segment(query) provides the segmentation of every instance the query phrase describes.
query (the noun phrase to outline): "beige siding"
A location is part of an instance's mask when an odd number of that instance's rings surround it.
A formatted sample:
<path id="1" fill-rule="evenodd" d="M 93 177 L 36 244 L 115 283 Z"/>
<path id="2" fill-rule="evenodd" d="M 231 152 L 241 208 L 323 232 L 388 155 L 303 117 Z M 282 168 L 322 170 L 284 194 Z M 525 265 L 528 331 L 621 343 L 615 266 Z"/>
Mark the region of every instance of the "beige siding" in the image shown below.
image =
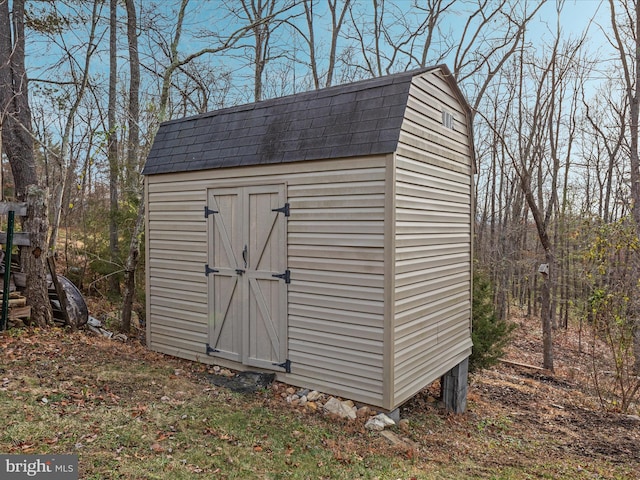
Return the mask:
<path id="1" fill-rule="evenodd" d="M 163 190 L 162 184 L 152 177 L 147 179 L 147 266 L 148 336 L 151 348 L 172 353 L 177 349 L 194 348 L 199 342 L 200 337 L 207 332 L 207 286 L 203 272 L 203 266 L 206 261 L 206 229 L 201 220 L 206 193 L 197 191 L 176 192 Z"/>
<path id="2" fill-rule="evenodd" d="M 243 167 L 150 176 L 146 178 L 148 213 L 146 234 L 147 248 L 147 338 L 151 349 L 185 358 L 240 369 L 249 368 L 232 359 L 206 355 L 206 348 L 212 327 L 212 280 L 204 275 L 204 265 L 211 262 L 211 225 L 204 217 L 204 207 L 212 189 L 232 189 L 262 185 L 282 185 L 292 212 L 286 223 L 286 263 L 292 277 L 287 292 L 286 352 L 291 364 L 291 374 L 279 373 L 280 380 L 390 409 L 396 407 L 470 355 L 473 184 L 472 141 L 467 118 L 456 91 L 437 69 L 414 77 L 396 152 L 378 156 Z M 443 109 L 453 116 L 453 130 L 443 126 Z"/>
<path id="3" fill-rule="evenodd" d="M 395 226 L 395 249 L 393 347 L 393 404 L 401 403 L 464 359 L 471 352 L 470 329 L 472 165 L 465 113 L 448 84 L 435 73 L 414 78 L 396 155 Z M 445 128 L 442 123 L 442 108 L 454 115 L 454 130 Z"/>
<path id="4" fill-rule="evenodd" d="M 287 226 L 287 256 L 292 278 L 288 295 L 288 357 L 292 363 L 292 373 L 280 377 L 291 383 L 308 386 L 373 404 L 381 404 L 383 389 L 384 289 L 384 253 L 385 157 L 348 159 L 151 176 L 147 179 L 149 205 L 147 243 L 148 253 L 149 344 L 152 349 L 186 358 L 217 363 L 216 357 L 206 357 L 205 350 L 208 339 L 208 280 L 204 273 L 204 266 L 207 262 L 207 224 L 203 214 L 208 189 L 245 185 L 286 184 L 286 194 L 292 211 Z"/>

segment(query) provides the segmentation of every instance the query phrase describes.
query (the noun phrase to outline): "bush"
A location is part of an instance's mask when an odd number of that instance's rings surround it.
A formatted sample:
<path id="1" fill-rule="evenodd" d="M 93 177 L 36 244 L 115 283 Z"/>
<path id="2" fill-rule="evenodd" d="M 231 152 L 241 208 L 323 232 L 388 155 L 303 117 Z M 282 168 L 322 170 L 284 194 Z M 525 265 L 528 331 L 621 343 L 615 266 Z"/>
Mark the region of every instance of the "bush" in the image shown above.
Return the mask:
<path id="1" fill-rule="evenodd" d="M 497 318 L 493 302 L 493 290 L 490 282 L 485 274 L 477 269 L 474 269 L 473 283 L 472 322 L 472 333 L 473 349 L 469 361 L 469 371 L 473 372 L 488 368 L 496 364 L 505 353 L 504 349 L 508 344 L 516 325 Z"/>

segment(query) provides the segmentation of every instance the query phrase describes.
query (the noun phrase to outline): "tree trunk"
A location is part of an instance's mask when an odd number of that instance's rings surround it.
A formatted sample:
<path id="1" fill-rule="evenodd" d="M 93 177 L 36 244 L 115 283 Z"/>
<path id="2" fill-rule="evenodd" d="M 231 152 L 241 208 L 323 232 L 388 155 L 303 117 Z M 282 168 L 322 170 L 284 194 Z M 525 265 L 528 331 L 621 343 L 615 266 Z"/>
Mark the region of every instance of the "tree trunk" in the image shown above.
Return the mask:
<path id="1" fill-rule="evenodd" d="M 21 266 L 27 277 L 27 287 L 25 293 L 28 303 L 32 308 L 31 318 L 40 326 L 49 325 L 52 320 L 51 306 L 49 302 L 46 277 L 46 263 L 48 226 L 46 201 L 47 193 L 36 186 L 38 182 L 31 129 L 31 114 L 28 101 L 27 78 L 24 62 L 25 56 L 24 17 L 24 0 L 13 0 L 13 26 L 10 22 L 9 1 L 0 1 L 0 127 L 2 131 L 3 149 L 9 160 L 14 178 L 17 200 L 29 202 L 28 214 L 23 226 L 23 231 L 31 233 L 31 247 L 23 247 L 21 254 Z"/>
<path id="2" fill-rule="evenodd" d="M 130 80 L 129 103 L 129 128 L 127 168 L 132 174 L 138 162 L 138 147 L 139 135 L 138 130 L 139 108 L 139 94 L 140 76 L 137 37 L 137 17 L 133 0 L 126 0 L 127 18 L 127 29 L 129 48 Z M 131 327 L 131 318 L 133 302 L 135 295 L 135 276 L 139 260 L 140 238 L 144 225 L 145 206 L 144 201 L 144 191 L 139 196 L 139 209 L 134 230 L 131 237 L 128 256 L 125 268 L 125 280 L 121 318 L 121 327 L 123 332 L 129 334 Z M 133 189 L 133 179 L 128 179 L 127 188 Z M 127 193 L 133 198 L 133 192 Z"/>
<path id="3" fill-rule="evenodd" d="M 126 168 L 126 195 L 131 198 L 137 195 L 138 191 L 139 165 L 139 123 L 140 111 L 139 102 L 140 80 L 140 65 L 138 49 L 137 24 L 137 17 L 134 0 L 126 0 L 127 22 L 127 31 L 130 75 L 129 90 L 128 121 L 127 157 Z"/>
<path id="4" fill-rule="evenodd" d="M 131 317 L 133 302 L 135 294 L 135 275 L 140 253 L 140 238 L 144 228 L 145 206 L 144 195 L 141 195 L 138 214 L 134 231 L 132 234 L 125 270 L 125 282 L 123 298 L 122 313 L 122 332 L 129 333 L 131 326 Z"/>
<path id="5" fill-rule="evenodd" d="M 47 191 L 35 185 L 31 185 L 28 189 L 27 196 L 28 212 L 23 226 L 24 230 L 30 233 L 30 247 L 22 247 L 21 256 L 22 267 L 27 277 L 27 283 L 25 295 L 31 308 L 31 320 L 41 327 L 52 324 L 53 320 L 51 307 L 48 296 L 47 279 L 47 266 L 46 257 L 48 228 L 46 199 L 48 195 Z"/>
<path id="6" fill-rule="evenodd" d="M 109 248 L 111 268 L 117 271 L 115 267 L 119 262 L 118 227 L 118 182 L 119 172 L 116 116 L 117 52 L 117 0 L 110 0 L 110 33 L 109 66 L 108 113 L 108 147 L 109 181 Z M 109 277 L 109 292 L 116 296 L 120 295 L 120 284 L 118 275 L 112 273 Z"/>
<path id="7" fill-rule="evenodd" d="M 55 252 L 60 223 L 61 213 L 64 205 L 65 193 L 73 176 L 76 163 L 75 159 L 71 160 L 70 145 L 75 116 L 80 106 L 89 82 L 89 72 L 91 59 L 97 48 L 96 39 L 96 30 L 100 17 L 101 0 L 94 0 L 92 9 L 91 26 L 84 59 L 84 67 L 81 78 L 77 79 L 75 75 L 72 76 L 77 83 L 77 89 L 73 97 L 73 101 L 70 109 L 66 116 L 66 122 L 63 130 L 60 147 L 59 160 L 62 172 L 62 184 L 54 206 L 51 224 L 51 232 L 49 240 L 49 253 Z"/>
<path id="8" fill-rule="evenodd" d="M 542 274 L 543 280 L 541 288 L 541 316 L 543 340 L 543 368 L 553 371 L 554 367 L 553 342 L 553 305 L 551 293 L 552 294 L 555 277 L 555 262 L 554 257 L 551 251 L 547 251 L 545 257 L 548 267 L 548 274 Z"/>
<path id="9" fill-rule="evenodd" d="M 613 0 L 609 0 L 609 4 L 611 16 L 611 24 L 614 35 L 615 43 L 621 63 L 627 98 L 629 105 L 629 113 L 628 140 L 630 149 L 629 156 L 629 166 L 631 198 L 631 212 L 635 223 L 636 235 L 640 237 L 640 159 L 638 150 L 639 144 L 640 98 L 640 36 L 640 7 L 636 4 L 626 4 L 622 6 L 624 19 L 628 22 L 627 27 L 634 32 L 633 41 L 634 39 L 633 49 L 627 49 L 627 45 L 621 35 L 621 29 L 616 14 L 617 3 Z M 632 368 L 635 375 L 640 374 L 640 309 L 637 304 L 638 302 L 635 298 L 632 306 L 633 326 L 633 341 L 634 363 Z M 640 270 L 640 261 L 634 253 L 633 264 L 633 272 L 636 276 Z"/>

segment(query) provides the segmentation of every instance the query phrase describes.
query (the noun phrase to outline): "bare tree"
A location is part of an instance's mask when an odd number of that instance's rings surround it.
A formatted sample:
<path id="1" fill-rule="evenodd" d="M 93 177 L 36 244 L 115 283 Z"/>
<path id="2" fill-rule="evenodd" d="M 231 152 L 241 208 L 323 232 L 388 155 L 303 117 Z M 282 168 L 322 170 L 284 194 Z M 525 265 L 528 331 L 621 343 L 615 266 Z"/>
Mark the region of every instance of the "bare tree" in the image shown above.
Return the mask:
<path id="1" fill-rule="evenodd" d="M 118 199 L 119 162 L 118 153 L 118 130 L 116 122 L 117 72 L 117 32 L 117 0 L 110 0 L 109 9 L 109 75 L 108 98 L 108 108 L 107 153 L 109 169 L 109 251 L 111 265 L 119 264 Z M 109 277 L 109 290 L 112 295 L 120 295 L 120 284 L 118 276 L 112 273 Z"/>
<path id="2" fill-rule="evenodd" d="M 75 159 L 70 153 L 71 134 L 74 127 L 74 120 L 89 85 L 91 61 L 98 47 L 97 28 L 99 22 L 102 5 L 101 0 L 95 0 L 92 5 L 86 49 L 82 64 L 78 64 L 75 55 L 71 50 L 64 48 L 73 81 L 73 91 L 71 104 L 67 113 L 61 137 L 61 145 L 59 162 L 60 168 L 63 172 L 62 181 L 57 187 L 53 209 L 53 218 L 49 240 L 49 249 L 52 253 L 56 248 L 62 210 L 68 202 L 64 201 L 68 186 L 72 184 L 75 171 Z M 63 32 L 57 32 L 60 36 L 60 42 L 65 45 Z"/>
<path id="3" fill-rule="evenodd" d="M 135 5 L 133 0 L 126 0 L 127 22 L 127 32 L 130 76 L 129 85 L 128 120 L 127 160 L 125 170 L 125 185 L 129 197 L 136 195 L 139 206 L 136 222 L 132 232 L 125 269 L 125 282 L 121 314 L 122 330 L 127 333 L 130 331 L 133 302 L 135 291 L 135 275 L 138 264 L 140 252 L 140 237 L 143 228 L 145 207 L 144 202 L 144 195 L 137 194 L 141 189 L 138 181 L 136 186 L 133 181 L 139 174 L 139 127 L 138 123 L 140 118 L 139 104 L 140 72 L 137 33 L 138 26 Z"/>
<path id="4" fill-rule="evenodd" d="M 508 156 L 535 227 L 539 244 L 542 250 L 543 261 L 540 267 L 541 316 L 543 337 L 543 366 L 552 371 L 554 367 L 552 326 L 554 322 L 555 308 L 554 294 L 557 284 L 558 275 L 557 242 L 554 237 L 562 207 L 567 181 L 562 182 L 563 163 L 567 164 L 571 155 L 571 145 L 575 136 L 578 98 L 577 79 L 584 67 L 578 56 L 585 38 L 561 43 L 559 25 L 553 43 L 545 58 L 528 54 L 525 48 L 519 49 L 519 54 L 511 69 L 503 72 L 503 81 L 512 87 L 505 107 L 497 115 L 510 117 L 503 132 L 496 131 L 490 119 L 486 119 L 485 124 L 494 131 L 504 147 L 503 153 Z M 515 138 L 508 132 L 517 132 Z"/>
<path id="5" fill-rule="evenodd" d="M 615 172 L 620 160 L 620 156 L 625 145 L 627 128 L 627 98 L 626 94 L 622 100 L 610 97 L 618 90 L 609 81 L 605 87 L 594 100 L 587 101 L 583 96 L 583 102 L 586 120 L 591 128 L 589 143 L 596 151 L 589 166 L 595 171 L 597 189 L 596 193 L 599 197 L 598 206 L 598 216 L 606 223 L 613 221 L 615 216 L 612 206 L 612 200 Z M 604 167 L 600 164 L 604 162 Z"/>
<path id="6" fill-rule="evenodd" d="M 250 59 L 253 75 L 253 101 L 259 101 L 263 99 L 263 83 L 265 70 L 268 63 L 276 58 L 284 57 L 284 50 L 275 49 L 283 46 L 274 41 L 275 32 L 291 19 L 281 18 L 283 14 L 295 6 L 297 2 L 290 0 L 237 0 L 224 2 L 232 21 L 245 25 L 237 32 L 246 37 L 250 35 L 253 37 L 253 45 L 244 44 L 236 46 L 243 51 L 244 57 Z M 235 37 L 233 44 L 240 38 Z"/>
<path id="7" fill-rule="evenodd" d="M 26 298 L 32 308 L 31 318 L 37 325 L 46 326 L 52 322 L 52 314 L 47 292 L 46 267 L 46 257 L 48 226 L 46 211 L 46 193 L 39 185 L 36 169 L 33 140 L 31 133 L 31 114 L 28 98 L 28 84 L 25 66 L 25 6 L 23 0 L 13 0 L 13 13 L 10 14 L 8 0 L 0 0 L 0 135 L 3 149 L 10 163 L 16 188 L 17 200 L 29 202 L 28 215 L 23 224 L 23 229 L 30 233 L 30 246 L 22 249 L 21 256 L 22 267 L 27 276 Z"/>
<path id="8" fill-rule="evenodd" d="M 303 0 L 304 9 L 307 29 L 306 33 L 297 27 L 296 23 L 292 23 L 293 28 L 301 35 L 307 45 L 309 56 L 309 65 L 313 79 L 315 88 L 328 87 L 332 85 L 337 61 L 337 52 L 339 36 L 347 13 L 351 4 L 351 0 L 343 0 L 340 6 L 338 0 L 326 0 L 331 18 L 331 36 L 329 50 L 327 57 L 326 73 L 321 74 L 321 62 L 318 56 L 318 46 L 315 32 L 316 22 L 318 17 L 314 13 L 314 5 L 317 5 L 317 0 Z"/>
<path id="9" fill-rule="evenodd" d="M 609 0 L 611 16 L 611 24 L 614 35 L 614 46 L 618 52 L 627 99 L 629 119 L 626 130 L 629 140 L 629 163 L 630 189 L 632 205 L 631 211 L 636 227 L 637 233 L 640 237 L 640 156 L 638 150 L 639 146 L 640 98 L 640 9 L 636 3 L 622 5 L 622 15 L 617 15 L 616 9 L 617 3 L 612 0 Z M 636 303 L 631 307 L 635 309 L 634 346 L 634 354 L 635 358 L 634 369 L 635 374 L 640 373 L 640 304 Z M 640 259 L 637 253 L 633 258 L 636 278 L 640 270 Z"/>

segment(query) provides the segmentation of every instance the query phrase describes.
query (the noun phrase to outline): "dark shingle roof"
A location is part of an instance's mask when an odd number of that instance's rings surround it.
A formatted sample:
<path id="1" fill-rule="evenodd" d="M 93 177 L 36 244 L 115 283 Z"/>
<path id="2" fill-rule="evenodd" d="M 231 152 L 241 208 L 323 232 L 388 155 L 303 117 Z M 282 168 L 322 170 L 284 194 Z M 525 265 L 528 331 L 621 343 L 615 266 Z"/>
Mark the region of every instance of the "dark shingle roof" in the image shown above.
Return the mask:
<path id="1" fill-rule="evenodd" d="M 414 76 L 436 68 L 431 67 L 353 83 L 215 111 L 200 115 L 161 123 L 142 173 L 146 175 L 260 164 L 266 164 L 390 153 L 396 149 L 411 81 Z"/>

